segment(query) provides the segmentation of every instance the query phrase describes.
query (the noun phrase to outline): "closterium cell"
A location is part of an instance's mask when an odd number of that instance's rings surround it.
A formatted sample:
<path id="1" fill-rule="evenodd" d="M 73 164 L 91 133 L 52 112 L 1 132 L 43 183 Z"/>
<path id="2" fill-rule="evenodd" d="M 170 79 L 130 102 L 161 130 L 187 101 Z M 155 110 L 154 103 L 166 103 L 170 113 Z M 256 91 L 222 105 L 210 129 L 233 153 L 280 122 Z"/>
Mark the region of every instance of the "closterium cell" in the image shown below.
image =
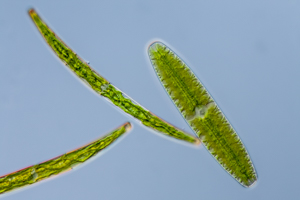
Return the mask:
<path id="1" fill-rule="evenodd" d="M 67 153 L 49 160 L 17 171 L 0 177 L 0 194 L 8 192 L 26 186 L 31 185 L 40 181 L 48 178 L 52 176 L 62 174 L 60 173 L 66 172 L 81 164 L 82 164 L 102 151 L 108 147 L 124 134 L 131 129 L 131 123 L 126 123 L 124 124 L 105 136 L 89 144 Z"/>
<path id="2" fill-rule="evenodd" d="M 200 144 L 200 140 L 196 137 L 189 134 L 162 120 L 134 101 L 114 86 L 94 70 L 65 44 L 46 24 L 39 16 L 34 9 L 30 9 L 29 14 L 36 26 L 47 43 L 64 64 L 81 79 L 84 83 L 90 87 L 97 93 L 102 96 L 106 98 L 115 105 L 133 117 L 138 120 L 144 125 L 158 132 L 170 137 L 193 144 L 198 145 Z"/>

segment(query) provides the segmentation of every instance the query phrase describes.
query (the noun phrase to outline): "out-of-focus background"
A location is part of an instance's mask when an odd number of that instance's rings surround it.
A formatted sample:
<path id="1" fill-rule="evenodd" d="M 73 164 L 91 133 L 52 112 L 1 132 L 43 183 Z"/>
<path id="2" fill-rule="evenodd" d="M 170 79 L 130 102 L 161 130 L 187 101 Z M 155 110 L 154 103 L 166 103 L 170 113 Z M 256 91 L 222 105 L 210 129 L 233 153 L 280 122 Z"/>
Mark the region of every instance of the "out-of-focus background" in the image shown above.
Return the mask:
<path id="1" fill-rule="evenodd" d="M 231 0 L 205 1 L 160 1 L 156 0 L 100 1 L 43 1 L 31 0 L 15 1 L 1 0 L 0 6 L 0 176 L 49 159 L 81 146 L 105 134 L 127 121 L 132 122 L 134 128 L 128 136 L 100 157 L 81 168 L 21 190 L 0 196 L 6 200 L 101 199 L 105 200 L 134 199 L 152 200 L 157 199 L 188 200 L 211 199 L 296 199 L 299 195 L 299 174 L 300 104 L 300 2 L 295 0 L 275 1 L 260 0 L 246 1 Z M 87 88 L 67 70 L 46 44 L 26 12 L 31 7 L 35 8 L 52 29 L 79 55 L 90 63 L 95 70 L 139 103 L 160 117 L 187 131 L 192 132 L 159 83 L 147 56 L 147 45 L 156 40 L 163 41 L 182 57 L 206 87 L 237 131 L 249 152 L 258 174 L 259 179 L 255 186 L 249 189 L 244 188 L 226 173 L 203 146 L 195 148 L 175 142 L 166 137 L 161 137 L 141 125 Z"/>

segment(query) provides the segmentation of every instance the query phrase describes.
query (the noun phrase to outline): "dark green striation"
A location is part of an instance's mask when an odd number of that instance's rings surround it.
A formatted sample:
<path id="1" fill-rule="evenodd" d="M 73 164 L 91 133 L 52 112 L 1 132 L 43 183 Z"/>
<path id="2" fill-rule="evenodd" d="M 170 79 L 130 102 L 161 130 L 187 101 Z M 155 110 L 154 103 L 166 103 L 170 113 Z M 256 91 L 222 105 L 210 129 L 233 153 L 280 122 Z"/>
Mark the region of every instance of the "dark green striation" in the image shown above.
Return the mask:
<path id="1" fill-rule="evenodd" d="M 209 151 L 223 167 L 230 174 L 245 187 L 249 187 L 255 183 L 257 179 L 255 169 L 245 148 L 237 134 L 203 86 L 186 64 L 173 52 L 165 45 L 160 42 L 154 42 L 148 49 L 149 56 L 153 66 L 159 78 L 170 97 L 188 123 L 199 137 Z"/>
<path id="2" fill-rule="evenodd" d="M 50 176 L 57 175 L 70 170 L 79 165 L 98 154 L 102 150 L 106 148 L 110 145 L 126 132 L 131 129 L 131 123 L 126 123 L 107 135 L 95 141 L 76 150 L 67 153 L 52 159 L 36 165 L 31 166 L 4 176 L 0 177 L 0 194 L 21 188 L 21 187 L 33 184 L 45 179 L 49 178 Z"/>
<path id="3" fill-rule="evenodd" d="M 35 24 L 42 35 L 48 44 L 56 54 L 65 64 L 71 70 L 83 81 L 95 91 L 99 94 L 107 98 L 114 104 L 130 115 L 131 115 L 140 121 L 146 126 L 166 135 L 186 142 L 198 145 L 200 142 L 198 138 L 188 134 L 176 128 L 170 124 L 162 120 L 132 100 L 111 84 L 105 79 L 96 72 L 64 43 L 42 20 L 36 12 L 32 8 L 29 13 Z"/>

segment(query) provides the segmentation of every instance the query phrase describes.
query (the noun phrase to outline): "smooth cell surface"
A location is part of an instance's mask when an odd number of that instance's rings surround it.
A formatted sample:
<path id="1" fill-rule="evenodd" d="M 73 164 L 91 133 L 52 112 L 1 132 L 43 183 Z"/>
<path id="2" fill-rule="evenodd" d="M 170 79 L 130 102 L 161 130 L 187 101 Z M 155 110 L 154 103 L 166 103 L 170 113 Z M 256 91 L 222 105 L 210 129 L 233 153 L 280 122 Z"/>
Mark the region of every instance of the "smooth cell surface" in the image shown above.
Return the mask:
<path id="1" fill-rule="evenodd" d="M 185 132 L 162 120 L 132 100 L 111 84 L 105 79 L 96 72 L 64 43 L 42 20 L 36 12 L 33 9 L 29 10 L 29 14 L 40 32 L 48 44 L 56 54 L 66 65 L 70 70 L 76 74 L 79 78 L 96 92 L 102 96 L 108 99 L 115 105 L 122 109 L 125 112 L 132 116 L 138 120 L 143 124 L 148 127 L 165 135 L 175 138 L 179 140 L 198 145 L 200 142 L 198 138 L 191 135 Z"/>
<path id="2" fill-rule="evenodd" d="M 188 123 L 189 124 L 208 150 L 223 167 L 230 174 L 245 187 L 250 187 L 258 179 L 254 167 L 244 146 L 233 128 L 201 83 L 185 63 L 169 48 L 161 42 L 155 42 L 149 47 L 148 51 L 150 59 L 159 79 L 172 100 Z"/>
<path id="3" fill-rule="evenodd" d="M 67 153 L 52 159 L 36 165 L 31 166 L 4 176 L 0 177 L 0 194 L 25 186 L 33 184 L 50 177 L 70 170 L 74 168 L 74 167 L 83 163 L 89 159 L 97 155 L 101 151 L 106 148 L 118 139 L 118 138 L 131 129 L 131 123 L 126 123 L 113 131 L 107 135 L 95 141 L 76 150 Z"/>

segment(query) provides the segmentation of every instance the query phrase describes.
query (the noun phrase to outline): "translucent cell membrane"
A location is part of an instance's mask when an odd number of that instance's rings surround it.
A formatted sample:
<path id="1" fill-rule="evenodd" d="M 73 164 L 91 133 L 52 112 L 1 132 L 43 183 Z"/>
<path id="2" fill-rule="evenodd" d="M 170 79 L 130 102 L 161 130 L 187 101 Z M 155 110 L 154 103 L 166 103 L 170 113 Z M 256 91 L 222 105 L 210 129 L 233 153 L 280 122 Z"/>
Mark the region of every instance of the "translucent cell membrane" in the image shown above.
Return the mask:
<path id="1" fill-rule="evenodd" d="M 156 116 L 128 97 L 105 79 L 101 76 L 94 70 L 64 43 L 42 20 L 36 12 L 30 8 L 29 13 L 32 19 L 40 32 L 48 44 L 56 54 L 65 64 L 70 70 L 76 74 L 79 78 L 96 92 L 102 96 L 106 98 L 115 105 L 122 109 L 124 111 L 138 120 L 143 124 L 148 127 L 165 135 L 196 145 L 200 144 L 200 140 L 196 137 L 189 134 L 160 119 L 160 118 Z"/>
<path id="2" fill-rule="evenodd" d="M 249 187 L 255 183 L 257 179 L 255 169 L 245 148 L 235 131 L 209 94 L 187 65 L 169 48 L 161 42 L 156 42 L 149 46 L 148 52 L 150 59 L 159 79 L 172 100 L 185 119 L 192 128 L 201 141 L 208 150 L 223 167 L 230 174 L 245 187 Z"/>
<path id="3" fill-rule="evenodd" d="M 77 149 L 52 159 L 39 164 L 28 167 L 1 177 L 0 178 L 0 194 L 7 192 L 29 185 L 36 183 L 40 181 L 48 178 L 54 175 L 57 175 L 70 170 L 79 165 L 85 162 L 91 158 L 95 156 L 101 151 L 105 149 L 114 142 L 121 136 L 132 128 L 130 123 L 126 123 L 119 127 L 107 135 L 89 144 Z"/>

